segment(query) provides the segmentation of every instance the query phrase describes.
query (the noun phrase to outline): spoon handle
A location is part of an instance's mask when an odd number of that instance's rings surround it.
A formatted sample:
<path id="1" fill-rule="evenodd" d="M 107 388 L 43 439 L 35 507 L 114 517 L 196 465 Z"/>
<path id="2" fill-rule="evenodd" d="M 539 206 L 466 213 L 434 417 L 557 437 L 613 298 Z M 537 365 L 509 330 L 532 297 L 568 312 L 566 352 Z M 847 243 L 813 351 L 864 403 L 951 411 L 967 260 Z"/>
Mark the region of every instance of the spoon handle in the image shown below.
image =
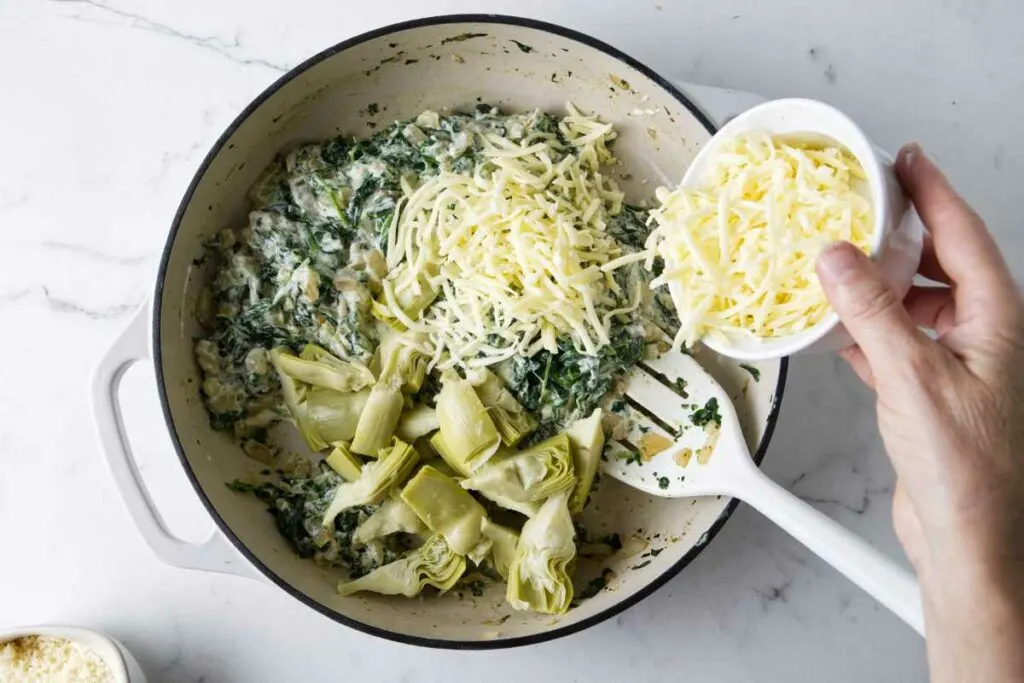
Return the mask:
<path id="1" fill-rule="evenodd" d="M 750 462 L 748 466 L 737 468 L 730 477 L 729 494 L 742 500 L 756 509 L 888 608 L 918 632 L 924 636 L 924 620 L 920 589 L 913 574 L 897 564 L 852 532 L 777 484 Z"/>

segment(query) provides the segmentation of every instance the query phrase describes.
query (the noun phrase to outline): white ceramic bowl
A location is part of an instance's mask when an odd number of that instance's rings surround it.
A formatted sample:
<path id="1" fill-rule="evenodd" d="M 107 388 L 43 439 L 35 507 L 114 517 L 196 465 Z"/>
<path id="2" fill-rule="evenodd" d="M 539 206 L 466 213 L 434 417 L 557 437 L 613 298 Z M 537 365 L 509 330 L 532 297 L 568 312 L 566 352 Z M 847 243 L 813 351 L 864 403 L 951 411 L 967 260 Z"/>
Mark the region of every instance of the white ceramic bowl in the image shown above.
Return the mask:
<path id="1" fill-rule="evenodd" d="M 35 626 L 0 631 L 0 644 L 24 637 L 39 636 L 61 638 L 75 642 L 96 653 L 108 666 L 116 683 L 145 683 L 146 679 L 139 664 L 120 642 L 101 632 L 79 627 L 63 626 Z"/>
<path id="2" fill-rule="evenodd" d="M 758 105 L 737 116 L 721 128 L 691 163 L 682 181 L 683 186 L 693 186 L 700 183 L 709 161 L 724 142 L 741 134 L 758 131 L 773 135 L 796 136 L 840 144 L 855 156 L 864 169 L 873 210 L 875 230 L 870 246 L 870 255 L 879 265 L 885 277 L 901 298 L 909 289 L 919 264 L 923 241 L 923 227 L 912 210 L 894 173 L 892 157 L 874 145 L 849 117 L 831 105 L 808 99 L 779 99 Z M 705 337 L 701 342 L 721 355 L 744 361 L 758 361 L 782 358 L 803 351 L 833 351 L 852 345 L 853 341 L 834 312 L 830 311 L 824 320 L 806 331 L 778 338 L 758 339 L 737 336 Z M 674 299 L 681 284 L 674 283 L 671 287 Z"/>
<path id="3" fill-rule="evenodd" d="M 512 610 L 504 601 L 504 585 L 493 584 L 479 597 L 456 591 L 415 600 L 369 594 L 340 597 L 334 587 L 342 573 L 299 558 L 280 535 L 262 502 L 228 490 L 225 483 L 259 468 L 225 433 L 212 430 L 199 390 L 201 376 L 194 357 L 193 338 L 202 333 L 194 315 L 196 299 L 211 274 L 209 265 L 199 265 L 204 243 L 222 228 L 244 226 L 249 208 L 246 191 L 275 154 L 298 141 L 321 140 L 340 133 L 365 136 L 377 125 L 417 115 L 424 109 L 467 108 L 482 100 L 512 110 L 563 111 L 567 100 L 614 123 L 620 134 L 614 148 L 623 165 L 611 170 L 633 203 L 651 195 L 656 184 L 680 182 L 687 165 L 711 136 L 714 127 L 683 93 L 642 65 L 604 43 L 567 29 L 526 19 L 488 15 L 463 15 L 419 20 L 375 30 L 323 51 L 281 78 L 247 107 L 217 141 L 195 176 L 170 227 L 149 310 L 140 313 L 106 355 L 95 375 L 93 402 L 99 433 L 111 470 L 136 524 L 154 551 L 165 561 L 178 566 L 241 574 L 267 581 L 333 620 L 376 635 L 423 646 L 477 649 L 529 644 L 572 633 L 611 617 L 656 590 L 698 555 L 736 507 L 735 501 L 711 497 L 693 500 L 655 498 L 610 480 L 603 482 L 583 516 L 584 525 L 595 534 L 619 532 L 624 540 L 642 536 L 605 562 L 581 562 L 576 574 L 582 587 L 605 567 L 616 573 L 609 587 L 558 618 Z M 138 476 L 120 419 L 115 386 L 125 366 L 136 361 L 152 362 L 168 427 L 183 468 L 220 530 L 202 544 L 186 543 L 169 535 Z M 760 463 L 774 427 L 786 373 L 786 361 L 759 364 L 760 383 L 738 365 L 706 352 L 701 361 L 737 401 L 736 407 L 750 448 Z M 661 552 L 639 560 L 648 541 Z"/>

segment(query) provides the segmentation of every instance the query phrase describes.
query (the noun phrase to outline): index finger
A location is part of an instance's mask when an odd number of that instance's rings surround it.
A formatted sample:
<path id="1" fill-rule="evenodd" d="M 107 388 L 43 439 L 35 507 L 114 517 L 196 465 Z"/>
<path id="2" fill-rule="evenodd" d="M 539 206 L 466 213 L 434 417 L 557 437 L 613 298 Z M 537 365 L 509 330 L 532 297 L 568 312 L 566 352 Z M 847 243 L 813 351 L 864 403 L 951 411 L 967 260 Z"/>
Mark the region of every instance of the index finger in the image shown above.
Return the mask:
<path id="1" fill-rule="evenodd" d="M 943 173 L 922 151 L 918 145 L 912 144 L 901 149 L 896 165 L 896 170 L 903 185 L 931 236 L 936 259 L 941 269 L 956 285 L 958 309 L 964 313 L 972 311 L 984 312 L 1006 304 L 1015 294 L 1015 285 L 1005 260 L 983 221 L 951 186 Z"/>

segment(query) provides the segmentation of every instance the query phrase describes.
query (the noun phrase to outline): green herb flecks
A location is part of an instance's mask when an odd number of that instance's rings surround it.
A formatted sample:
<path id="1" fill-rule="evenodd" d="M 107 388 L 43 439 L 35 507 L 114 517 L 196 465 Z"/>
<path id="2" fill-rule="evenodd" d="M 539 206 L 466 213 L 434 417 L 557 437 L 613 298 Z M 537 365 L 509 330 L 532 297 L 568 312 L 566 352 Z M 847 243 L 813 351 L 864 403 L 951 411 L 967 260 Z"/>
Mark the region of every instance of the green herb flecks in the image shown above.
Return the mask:
<path id="1" fill-rule="evenodd" d="M 740 367 L 747 371 L 751 375 L 755 382 L 759 382 L 761 377 L 761 373 L 760 369 L 750 365 L 741 363 Z"/>
<path id="2" fill-rule="evenodd" d="M 464 41 L 479 37 L 485 37 L 489 34 L 483 33 L 475 33 L 468 32 L 449 37 L 442 40 L 440 44 L 443 45 L 453 43 L 464 42 Z"/>
<path id="3" fill-rule="evenodd" d="M 529 53 L 533 52 L 534 48 L 532 46 L 528 45 L 516 40 L 512 39 L 511 41 L 524 53 Z"/>
<path id="4" fill-rule="evenodd" d="M 578 593 L 574 600 L 574 605 L 582 601 L 592 598 L 608 586 L 609 582 L 614 579 L 615 575 L 611 569 L 606 567 L 602 569 L 601 575 L 591 580 L 583 590 Z"/>
<path id="5" fill-rule="evenodd" d="M 690 419 L 692 424 L 699 427 L 704 427 L 711 424 L 717 427 L 721 427 L 722 419 L 717 398 L 713 397 L 708 399 L 704 406 L 691 414 Z"/>
<path id="6" fill-rule="evenodd" d="M 640 452 L 626 447 L 624 450 L 620 451 L 617 457 L 620 460 L 624 460 L 626 465 L 632 464 L 641 465 L 643 461 Z"/>

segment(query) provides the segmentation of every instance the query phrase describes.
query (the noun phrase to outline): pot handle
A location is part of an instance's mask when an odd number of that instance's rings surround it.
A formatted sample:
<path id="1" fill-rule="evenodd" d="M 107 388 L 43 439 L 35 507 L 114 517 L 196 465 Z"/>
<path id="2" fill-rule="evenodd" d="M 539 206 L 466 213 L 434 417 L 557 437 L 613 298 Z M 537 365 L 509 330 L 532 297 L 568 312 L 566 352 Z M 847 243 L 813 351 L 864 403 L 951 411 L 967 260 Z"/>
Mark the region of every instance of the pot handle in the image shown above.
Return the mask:
<path id="1" fill-rule="evenodd" d="M 99 440 L 110 472 L 133 522 L 153 552 L 164 562 L 178 567 L 257 578 L 263 576 L 247 563 L 216 528 L 209 538 L 199 543 L 186 542 L 170 533 L 143 482 L 124 428 L 118 392 L 123 374 L 133 363 L 151 358 L 148 340 L 149 324 L 149 306 L 144 304 L 103 357 L 93 376 L 92 387 L 93 413 Z"/>

